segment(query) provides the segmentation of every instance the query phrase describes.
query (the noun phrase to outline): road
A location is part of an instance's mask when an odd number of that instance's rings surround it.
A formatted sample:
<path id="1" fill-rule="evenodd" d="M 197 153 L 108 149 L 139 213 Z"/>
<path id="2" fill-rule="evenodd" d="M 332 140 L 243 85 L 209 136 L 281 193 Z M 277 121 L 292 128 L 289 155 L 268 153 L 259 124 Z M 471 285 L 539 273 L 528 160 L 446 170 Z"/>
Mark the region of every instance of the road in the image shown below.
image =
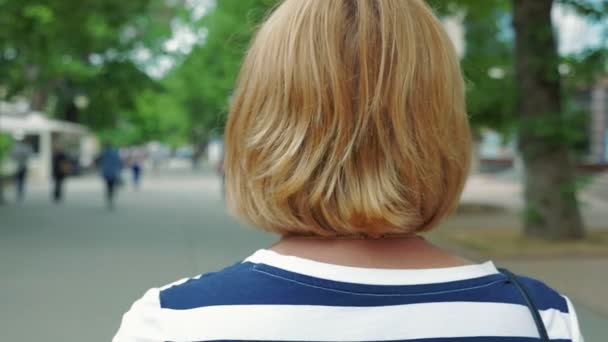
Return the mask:
<path id="1" fill-rule="evenodd" d="M 60 205 L 51 205 L 46 187 L 35 187 L 29 191 L 29 196 L 23 204 L 0 208 L 0 336 L 2 341 L 108 342 L 117 329 L 121 316 L 135 299 L 139 297 L 150 287 L 163 285 L 187 276 L 192 276 L 234 263 L 272 241 L 271 237 L 240 225 L 226 214 L 219 192 L 219 183 L 214 176 L 199 177 L 185 173 L 173 174 L 146 179 L 140 192 L 125 188 L 119 195 L 116 211 L 112 212 L 106 210 L 103 203 L 101 182 L 93 178 L 72 180 L 67 185 L 67 200 Z"/>
<path id="2" fill-rule="evenodd" d="M 243 226 L 227 215 L 221 197 L 218 179 L 210 173 L 196 175 L 186 171 L 172 171 L 167 174 L 148 177 L 139 191 L 126 187 L 120 191 L 116 211 L 110 212 L 104 208 L 101 182 L 93 177 L 69 180 L 66 201 L 58 205 L 50 204 L 48 187 L 32 186 L 24 203 L 0 207 L 0 341 L 108 342 L 118 327 L 121 316 L 135 299 L 139 297 L 150 287 L 163 285 L 184 277 L 211 271 L 239 261 L 257 249 L 273 242 L 273 237 Z M 581 313 L 584 327 L 588 329 L 587 342 L 603 342 L 602 331 L 608 324 L 608 320 L 584 308 Z"/>

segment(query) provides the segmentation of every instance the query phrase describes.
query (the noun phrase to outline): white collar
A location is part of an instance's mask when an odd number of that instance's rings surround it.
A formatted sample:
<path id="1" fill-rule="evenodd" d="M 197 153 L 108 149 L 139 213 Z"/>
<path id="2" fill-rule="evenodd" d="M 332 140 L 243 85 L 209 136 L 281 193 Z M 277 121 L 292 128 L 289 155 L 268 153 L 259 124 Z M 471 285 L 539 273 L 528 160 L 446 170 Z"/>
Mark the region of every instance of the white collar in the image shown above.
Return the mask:
<path id="1" fill-rule="evenodd" d="M 293 256 L 283 255 L 270 250 L 260 249 L 244 261 L 257 264 L 262 264 L 304 275 L 333 281 L 372 285 L 412 285 L 442 283 L 478 278 L 499 273 L 494 264 L 490 261 L 480 264 L 454 267 L 423 269 L 384 269 L 351 267 L 325 263 Z"/>

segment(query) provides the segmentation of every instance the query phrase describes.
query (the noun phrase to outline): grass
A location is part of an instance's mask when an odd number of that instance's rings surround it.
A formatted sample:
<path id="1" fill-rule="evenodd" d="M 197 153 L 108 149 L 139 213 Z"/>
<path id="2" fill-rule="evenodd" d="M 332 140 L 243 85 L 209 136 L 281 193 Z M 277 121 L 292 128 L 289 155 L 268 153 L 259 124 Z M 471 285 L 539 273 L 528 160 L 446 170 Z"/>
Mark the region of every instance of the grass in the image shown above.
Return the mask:
<path id="1" fill-rule="evenodd" d="M 524 238 L 518 229 L 463 229 L 453 230 L 439 229 L 428 237 L 441 243 L 464 249 L 485 258 L 527 258 L 550 257 L 597 256 L 608 256 L 608 230 L 604 230 L 588 232 L 588 236 L 584 239 L 575 241 L 549 241 L 537 239 Z"/>

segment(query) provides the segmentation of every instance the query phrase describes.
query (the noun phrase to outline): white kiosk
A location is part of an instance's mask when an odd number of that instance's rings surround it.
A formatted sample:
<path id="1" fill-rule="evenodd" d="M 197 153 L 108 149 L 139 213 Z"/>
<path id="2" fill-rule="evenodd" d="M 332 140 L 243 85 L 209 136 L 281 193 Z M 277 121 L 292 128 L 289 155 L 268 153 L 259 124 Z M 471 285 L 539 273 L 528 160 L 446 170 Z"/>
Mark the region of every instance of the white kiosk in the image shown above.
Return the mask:
<path id="1" fill-rule="evenodd" d="M 0 132 L 8 133 L 17 139 L 22 139 L 31 146 L 33 153 L 28 163 L 30 178 L 43 181 L 51 179 L 51 170 L 53 146 L 56 142 L 61 142 L 69 152 L 79 159 L 81 165 L 87 165 L 92 162 L 97 148 L 96 140 L 85 126 L 68 122 L 51 119 L 40 112 L 30 111 L 27 106 L 19 103 L 0 102 Z M 9 157 L 8 162 L 9 168 L 12 161 Z"/>

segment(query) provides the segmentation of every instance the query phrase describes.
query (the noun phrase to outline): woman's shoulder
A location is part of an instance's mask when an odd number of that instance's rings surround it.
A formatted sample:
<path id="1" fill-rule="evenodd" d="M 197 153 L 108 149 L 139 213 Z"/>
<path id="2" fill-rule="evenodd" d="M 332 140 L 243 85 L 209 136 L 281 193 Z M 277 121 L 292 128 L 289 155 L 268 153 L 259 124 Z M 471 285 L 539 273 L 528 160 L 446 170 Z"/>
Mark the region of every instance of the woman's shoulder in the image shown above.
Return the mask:
<path id="1" fill-rule="evenodd" d="M 238 301 L 237 297 L 245 297 L 242 285 L 251 279 L 250 275 L 251 267 L 248 263 L 239 263 L 222 270 L 181 279 L 166 285 L 152 288 L 146 291 L 142 297 L 135 301 L 129 309 L 123 316 L 119 329 L 112 341 L 117 342 L 160 341 L 166 341 L 168 328 L 181 326 L 172 320 L 172 316 L 179 316 L 179 311 L 184 312 L 194 309 L 227 304 Z"/>
<path id="2" fill-rule="evenodd" d="M 584 340 L 581 333 L 578 318 L 573 304 L 569 298 L 541 280 L 522 275 L 516 275 L 517 279 L 529 294 L 535 305 L 539 311 L 548 331 L 558 335 L 568 335 L 573 342 L 583 342 Z"/>
<path id="3" fill-rule="evenodd" d="M 425 300 L 419 291 L 422 285 L 411 285 L 416 289 L 416 296 L 399 296 L 399 302 L 391 302 L 387 296 L 369 295 L 356 297 L 356 302 L 350 302 L 355 293 L 319 290 L 294 279 L 281 278 L 281 273 L 267 273 L 265 267 L 256 267 L 256 262 L 246 262 L 250 259 L 219 271 L 182 279 L 164 286 L 150 289 L 138 300 L 132 306 L 124 316 L 119 330 L 113 341 L 122 342 L 184 340 L 201 334 L 201 322 L 220 322 L 222 317 L 242 317 L 246 308 L 276 304 L 300 304 L 301 299 L 307 304 L 350 306 L 355 305 L 374 306 L 414 303 L 425 301 L 451 301 L 466 299 L 467 303 L 483 302 L 487 308 L 493 305 L 509 312 L 518 311 L 523 302 L 520 295 L 506 279 L 495 273 L 491 278 L 491 282 L 482 287 L 451 288 L 453 294 L 435 291 L 429 294 L 429 298 Z M 567 298 L 551 287 L 539 280 L 524 276 L 517 276 L 518 280 L 526 289 L 534 300 L 548 329 L 553 336 L 568 336 L 573 341 L 582 341 L 577 317 L 572 304 Z M 204 330 L 208 333 L 211 327 L 207 326 Z"/>
<path id="4" fill-rule="evenodd" d="M 569 299 L 555 289 L 541 280 L 527 276 L 518 274 L 516 277 L 530 295 L 534 302 L 538 307 L 539 310 L 548 310 L 553 309 L 565 313 L 569 313 L 568 300 Z"/>
<path id="5" fill-rule="evenodd" d="M 255 280 L 251 273 L 252 269 L 251 265 L 247 263 L 241 262 L 216 272 L 207 273 L 190 278 L 183 279 L 165 286 L 159 288 L 159 303 L 161 308 L 177 310 L 185 310 L 216 305 L 223 305 L 237 302 L 239 297 L 243 297 L 244 287 L 245 283 L 249 289 L 254 285 Z"/>

